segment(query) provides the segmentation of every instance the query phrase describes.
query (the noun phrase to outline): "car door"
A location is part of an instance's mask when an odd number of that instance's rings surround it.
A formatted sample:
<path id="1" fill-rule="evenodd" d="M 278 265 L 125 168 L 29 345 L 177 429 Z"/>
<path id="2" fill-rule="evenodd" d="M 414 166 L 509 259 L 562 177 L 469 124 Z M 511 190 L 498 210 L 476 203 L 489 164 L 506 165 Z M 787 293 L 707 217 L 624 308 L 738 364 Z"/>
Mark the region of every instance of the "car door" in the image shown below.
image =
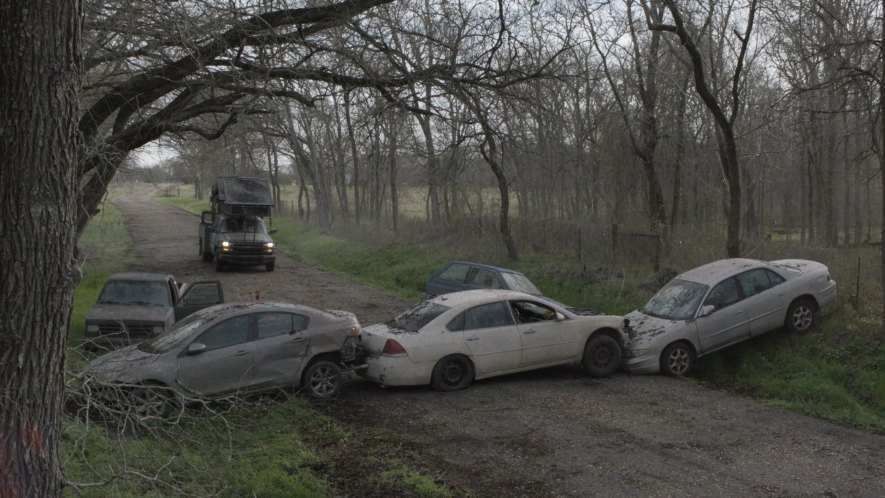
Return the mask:
<path id="1" fill-rule="evenodd" d="M 201 309 L 224 302 L 222 287 L 220 281 L 200 281 L 191 284 L 186 288 L 175 306 L 175 322 Z"/>
<path id="2" fill-rule="evenodd" d="M 463 314 L 463 338 L 474 359 L 474 363 L 481 374 L 488 374 L 518 368 L 521 363 L 521 344 L 520 333 L 509 310 L 506 302 L 498 301 L 469 308 Z"/>
<path id="3" fill-rule="evenodd" d="M 712 311 L 705 316 L 700 316 L 696 321 L 697 334 L 701 353 L 708 352 L 749 337 L 749 331 L 748 316 L 742 305 L 742 294 L 737 279 L 730 277 L 713 287 L 702 305 L 702 309 L 712 305 Z"/>
<path id="4" fill-rule="evenodd" d="M 298 376 L 302 368 L 310 342 L 310 337 L 308 329 L 309 319 L 305 315 L 283 312 L 264 312 L 255 314 L 257 336 L 253 348 L 254 367 L 253 372 L 253 383 L 256 390 L 276 386 L 291 386 L 299 383 Z"/>
<path id="5" fill-rule="evenodd" d="M 784 324 L 786 309 L 790 302 L 786 287 L 781 285 L 785 282 L 784 278 L 765 268 L 757 268 L 743 273 L 737 276 L 744 296 L 743 307 L 747 311 L 751 335 L 757 335 L 778 328 Z"/>
<path id="6" fill-rule="evenodd" d="M 247 314 L 229 318 L 209 328 L 192 341 L 179 356 L 177 375 L 178 382 L 188 390 L 207 396 L 226 394 L 249 389 L 252 383 L 252 369 L 253 365 L 251 333 L 252 315 Z"/>
<path id="7" fill-rule="evenodd" d="M 563 361 L 576 356 L 576 331 L 570 322 L 566 320 L 559 320 L 555 309 L 545 304 L 527 300 L 517 300 L 509 302 L 517 321 L 517 327 L 520 332 L 522 351 L 522 366 L 531 366 Z"/>

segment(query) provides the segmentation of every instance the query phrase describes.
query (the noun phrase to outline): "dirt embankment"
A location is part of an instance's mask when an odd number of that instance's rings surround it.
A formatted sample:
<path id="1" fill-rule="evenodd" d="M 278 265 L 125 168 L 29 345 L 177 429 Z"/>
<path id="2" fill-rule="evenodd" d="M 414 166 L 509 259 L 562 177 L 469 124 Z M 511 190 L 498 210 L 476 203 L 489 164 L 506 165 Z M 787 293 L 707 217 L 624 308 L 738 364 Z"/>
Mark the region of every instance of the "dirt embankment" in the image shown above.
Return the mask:
<path id="1" fill-rule="evenodd" d="M 758 402 L 684 381 L 657 376 L 618 375 L 606 380 L 589 379 L 576 368 L 560 367 L 479 382 L 464 392 L 441 393 L 425 388 L 383 389 L 358 379 L 350 381 L 341 398 L 322 407 L 330 415 L 361 433 L 385 433 L 385 438 L 411 450 L 448 483 L 482 497 L 676 496 L 885 496 L 885 436 L 867 433 L 762 405 Z M 124 214 L 144 270 L 173 273 L 179 280 L 221 279 L 228 300 L 259 298 L 295 302 L 326 309 L 354 311 L 364 325 L 383 321 L 412 303 L 281 256 L 273 273 L 257 268 L 215 274 L 212 264 L 202 262 L 197 253 L 197 217 L 153 201 L 143 191 L 134 191 L 113 200 Z"/>

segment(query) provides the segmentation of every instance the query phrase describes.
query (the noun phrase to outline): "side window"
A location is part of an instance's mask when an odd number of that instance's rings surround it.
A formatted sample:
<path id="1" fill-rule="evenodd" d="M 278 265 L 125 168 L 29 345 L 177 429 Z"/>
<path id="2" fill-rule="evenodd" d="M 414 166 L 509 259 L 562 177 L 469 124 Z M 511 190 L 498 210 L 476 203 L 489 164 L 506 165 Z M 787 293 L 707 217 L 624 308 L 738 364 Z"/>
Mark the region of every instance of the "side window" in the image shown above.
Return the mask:
<path id="1" fill-rule="evenodd" d="M 256 316 L 257 320 L 258 339 L 264 339 L 288 334 L 299 329 L 294 326 L 293 319 L 297 317 L 289 313 L 276 312 L 260 313 Z"/>
<path id="2" fill-rule="evenodd" d="M 231 346 L 247 342 L 249 335 L 249 328 L 251 315 L 242 315 L 224 321 L 216 325 L 199 336 L 194 342 L 205 344 L 208 350 L 212 350 Z"/>
<path id="3" fill-rule="evenodd" d="M 474 307 L 465 311 L 464 322 L 464 330 L 486 328 L 504 326 L 512 324 L 512 318 L 507 306 L 504 302 L 497 302 Z"/>
<path id="4" fill-rule="evenodd" d="M 511 306 L 519 323 L 529 323 L 543 321 L 556 320 L 556 313 L 554 309 L 531 301 L 512 301 Z"/>
<path id="5" fill-rule="evenodd" d="M 714 287 L 705 301 L 704 305 L 713 305 L 717 310 L 738 302 L 742 298 L 738 286 L 738 282 L 733 278 L 728 278 Z"/>
<path id="6" fill-rule="evenodd" d="M 497 289 L 502 288 L 499 276 L 495 272 L 485 269 L 477 269 L 472 275 L 470 280 L 468 283 L 484 288 L 493 289 Z"/>
<path id="7" fill-rule="evenodd" d="M 450 321 L 446 326 L 449 331 L 456 332 L 463 331 L 465 328 L 465 313 L 462 312 L 455 318 Z"/>
<path id="8" fill-rule="evenodd" d="M 468 265 L 457 263 L 450 265 L 440 274 L 438 278 L 445 281 L 455 282 L 461 284 L 465 282 L 469 269 Z"/>
<path id="9" fill-rule="evenodd" d="M 782 276 L 778 274 L 773 271 L 765 269 L 765 271 L 769 278 L 772 287 L 779 285 L 786 281 Z"/>
<path id="10" fill-rule="evenodd" d="M 180 304 L 185 306 L 196 305 L 212 305 L 221 302 L 221 298 L 218 285 L 214 283 L 196 284 L 186 291 L 185 296 L 181 299 Z"/>
<path id="11" fill-rule="evenodd" d="M 772 285 L 767 274 L 767 270 L 763 269 L 756 269 L 741 274 L 737 276 L 739 282 L 744 296 L 748 298 L 769 289 Z"/>

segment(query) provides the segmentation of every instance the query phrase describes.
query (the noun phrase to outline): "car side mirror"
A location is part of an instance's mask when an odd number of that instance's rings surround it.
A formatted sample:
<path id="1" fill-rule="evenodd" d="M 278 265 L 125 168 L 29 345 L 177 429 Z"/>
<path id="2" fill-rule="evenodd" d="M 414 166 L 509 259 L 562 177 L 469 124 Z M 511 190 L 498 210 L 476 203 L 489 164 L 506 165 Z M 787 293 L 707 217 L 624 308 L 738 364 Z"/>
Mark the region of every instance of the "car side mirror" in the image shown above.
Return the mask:
<path id="1" fill-rule="evenodd" d="M 273 229 L 268 230 L 268 234 L 271 235 L 276 234 L 278 230 L 275 228 L 271 228 Z"/>
<path id="2" fill-rule="evenodd" d="M 560 312 L 557 311 L 556 314 L 556 320 L 559 321 L 565 320 L 565 315 Z"/>
<path id="3" fill-rule="evenodd" d="M 714 305 L 704 305 L 701 309 L 700 317 L 704 317 L 708 316 L 714 312 L 716 308 Z"/>
<path id="4" fill-rule="evenodd" d="M 205 351 L 207 347 L 205 344 L 196 342 L 192 343 L 188 346 L 187 351 L 186 350 L 187 355 L 196 355 L 201 353 Z"/>

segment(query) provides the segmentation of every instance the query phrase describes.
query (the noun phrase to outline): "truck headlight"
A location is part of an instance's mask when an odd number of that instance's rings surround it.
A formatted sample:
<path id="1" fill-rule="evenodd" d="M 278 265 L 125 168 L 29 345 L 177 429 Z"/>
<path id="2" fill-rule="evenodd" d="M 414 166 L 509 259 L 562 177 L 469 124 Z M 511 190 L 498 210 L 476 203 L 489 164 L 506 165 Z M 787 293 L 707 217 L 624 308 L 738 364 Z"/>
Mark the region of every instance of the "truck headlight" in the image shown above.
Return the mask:
<path id="1" fill-rule="evenodd" d="M 232 244 L 228 241 L 222 241 L 221 244 L 222 247 L 225 248 L 229 248 L 231 245 Z"/>
<path id="2" fill-rule="evenodd" d="M 274 243 L 272 242 L 268 242 L 264 245 L 269 249 L 272 249 L 274 247 Z"/>
<path id="3" fill-rule="evenodd" d="M 86 332 L 90 334 L 98 334 L 99 332 L 99 326 L 96 324 L 87 324 L 86 328 Z"/>
<path id="4" fill-rule="evenodd" d="M 165 332 L 165 327 L 163 326 L 154 326 L 151 331 L 153 335 L 157 336 Z"/>

